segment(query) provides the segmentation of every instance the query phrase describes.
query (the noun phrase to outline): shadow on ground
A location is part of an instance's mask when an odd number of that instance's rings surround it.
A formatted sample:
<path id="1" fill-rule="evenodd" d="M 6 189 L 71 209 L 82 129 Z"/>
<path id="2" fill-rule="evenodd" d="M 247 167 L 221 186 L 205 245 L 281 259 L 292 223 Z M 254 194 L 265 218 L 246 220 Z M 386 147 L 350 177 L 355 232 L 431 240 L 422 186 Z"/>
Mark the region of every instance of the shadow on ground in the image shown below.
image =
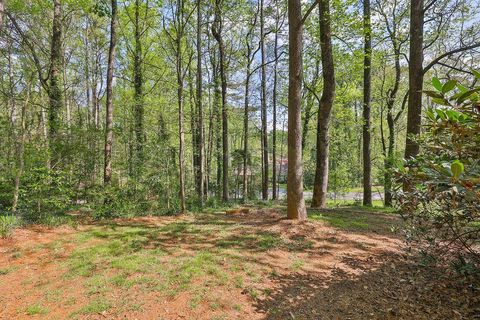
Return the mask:
<path id="1" fill-rule="evenodd" d="M 349 265 L 361 271 L 360 276 L 354 276 L 338 268 L 333 268 L 330 274 L 318 273 L 291 273 L 274 277 L 275 288 L 266 299 L 258 299 L 255 304 L 258 311 L 266 314 L 265 318 L 270 320 L 285 319 L 316 319 L 435 319 L 475 319 L 480 318 L 480 296 L 479 291 L 468 287 L 453 278 L 446 278 L 443 270 L 431 267 L 423 268 L 401 256 L 383 256 L 375 258 L 384 261 L 377 269 L 371 271 L 371 264 L 359 259 L 351 258 L 346 261 Z"/>

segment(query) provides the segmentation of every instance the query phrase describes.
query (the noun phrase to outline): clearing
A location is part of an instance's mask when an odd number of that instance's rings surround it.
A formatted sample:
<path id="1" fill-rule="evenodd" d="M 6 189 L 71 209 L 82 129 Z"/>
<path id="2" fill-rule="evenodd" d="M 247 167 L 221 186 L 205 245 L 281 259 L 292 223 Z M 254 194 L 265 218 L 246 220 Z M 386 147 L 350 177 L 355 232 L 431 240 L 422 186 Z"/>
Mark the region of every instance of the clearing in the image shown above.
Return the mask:
<path id="1" fill-rule="evenodd" d="M 480 313 L 478 297 L 453 277 L 441 277 L 442 271 L 431 267 L 420 267 L 412 262 L 402 249 L 402 241 L 398 232 L 401 221 L 396 215 L 354 210 L 339 209 L 309 212 L 310 221 L 299 223 L 284 219 L 283 207 L 273 209 L 252 208 L 249 213 L 206 212 L 178 217 L 151 217 L 115 220 L 72 227 L 47 228 L 38 226 L 17 230 L 12 237 L 0 240 L 0 319 L 261 319 L 471 319 Z"/>

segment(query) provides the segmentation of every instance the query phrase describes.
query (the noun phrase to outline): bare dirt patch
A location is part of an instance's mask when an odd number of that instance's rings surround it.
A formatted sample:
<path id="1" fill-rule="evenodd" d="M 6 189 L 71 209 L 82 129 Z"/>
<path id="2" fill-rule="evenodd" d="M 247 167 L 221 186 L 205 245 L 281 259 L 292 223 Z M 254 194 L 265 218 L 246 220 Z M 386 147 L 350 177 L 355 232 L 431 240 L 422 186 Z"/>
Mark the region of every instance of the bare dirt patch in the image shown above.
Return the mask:
<path id="1" fill-rule="evenodd" d="M 461 283 L 457 277 L 445 277 L 443 270 L 419 267 L 401 250 L 402 242 L 396 233 L 401 221 L 395 216 L 376 213 L 332 211 L 310 212 L 311 220 L 300 223 L 286 220 L 280 210 L 252 209 L 234 214 L 206 213 L 176 217 L 151 217 L 116 220 L 73 228 L 48 229 L 40 227 L 17 230 L 10 239 L 0 240 L 0 319 L 296 319 L 471 319 L 480 314 L 478 291 Z"/>

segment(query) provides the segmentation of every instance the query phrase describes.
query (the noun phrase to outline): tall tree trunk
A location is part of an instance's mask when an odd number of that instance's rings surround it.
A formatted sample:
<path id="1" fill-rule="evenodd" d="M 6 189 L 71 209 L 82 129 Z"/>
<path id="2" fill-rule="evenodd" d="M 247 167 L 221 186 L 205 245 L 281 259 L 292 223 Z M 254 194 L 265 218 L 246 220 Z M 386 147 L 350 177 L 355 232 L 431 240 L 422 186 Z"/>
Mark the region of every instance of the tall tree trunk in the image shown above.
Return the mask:
<path id="1" fill-rule="evenodd" d="M 266 81 L 266 55 L 265 50 L 264 13 L 264 0 L 260 0 L 260 38 L 261 60 L 261 128 L 262 150 L 262 161 L 263 159 L 262 168 L 262 199 L 267 201 L 268 197 L 268 188 L 269 182 L 268 175 L 269 177 L 268 166 L 268 143 L 267 120 Z"/>
<path id="2" fill-rule="evenodd" d="M 219 48 L 219 67 L 221 84 L 222 118 L 222 150 L 223 154 L 222 165 L 222 197 L 223 201 L 229 201 L 229 157 L 228 134 L 228 114 L 226 97 L 227 93 L 227 84 L 225 66 L 225 48 L 223 40 L 222 29 L 223 22 L 222 21 L 222 0 L 215 0 L 215 15 L 214 22 L 212 26 L 212 33 L 217 41 Z"/>
<path id="3" fill-rule="evenodd" d="M 372 53 L 371 34 L 370 0 L 363 0 L 364 30 L 364 68 L 363 91 L 363 169 L 363 206 L 372 206 L 371 165 L 371 149 L 370 144 L 371 136 L 370 132 L 371 126 L 370 118 L 371 100 L 371 57 Z"/>
<path id="4" fill-rule="evenodd" d="M 199 167 L 199 176 L 198 191 L 201 205 L 203 208 L 205 196 L 205 182 L 204 173 L 205 167 L 204 158 L 205 160 L 204 152 L 205 148 L 204 127 L 203 102 L 202 99 L 202 39 L 201 35 L 202 29 L 202 0 L 197 0 L 197 41 L 196 45 L 197 55 L 196 86 L 197 105 L 198 119 L 198 145 Z"/>
<path id="5" fill-rule="evenodd" d="M 135 41 L 134 64 L 134 111 L 135 125 L 134 123 L 135 138 L 134 172 L 134 176 L 138 178 L 141 174 L 144 158 L 143 150 L 144 140 L 144 108 L 143 85 L 142 56 L 142 48 L 140 24 L 140 0 L 135 0 L 135 28 L 134 37 Z"/>
<path id="6" fill-rule="evenodd" d="M 112 157 L 113 135 L 113 71 L 115 59 L 116 43 L 117 13 L 117 0 L 111 0 L 111 11 L 110 34 L 110 39 L 107 74 L 106 101 L 106 113 L 105 136 L 104 161 L 104 184 L 108 186 L 111 182 L 112 174 Z"/>
<path id="7" fill-rule="evenodd" d="M 62 9 L 61 0 L 54 0 L 54 11 L 52 33 L 50 59 L 49 81 L 48 90 L 49 101 L 50 101 L 48 118 L 49 128 L 49 140 L 51 163 L 52 166 L 56 166 L 58 161 L 60 160 L 60 137 L 59 132 L 61 123 L 60 120 L 60 113 L 63 106 L 63 98 L 61 86 L 61 80 L 62 74 L 61 70 L 62 64 Z"/>
<path id="8" fill-rule="evenodd" d="M 183 76 L 182 74 L 183 70 L 181 52 L 181 36 L 177 35 L 176 59 L 177 67 L 177 92 L 178 104 L 179 144 L 179 177 L 180 189 L 179 193 L 180 199 L 180 213 L 186 213 L 185 194 L 185 155 L 184 148 L 185 142 L 184 121 L 183 98 Z"/>
<path id="9" fill-rule="evenodd" d="M 423 79 L 423 38 L 424 16 L 424 0 L 411 0 L 410 25 L 410 41 L 409 64 L 409 93 L 408 100 L 407 123 L 407 134 L 405 150 L 405 160 L 415 156 L 419 153 L 419 144 L 410 138 L 420 135 L 421 124 L 422 99 Z"/>
<path id="10" fill-rule="evenodd" d="M 248 165 L 249 143 L 249 117 L 250 107 L 249 103 L 250 99 L 250 80 L 252 75 L 251 68 L 254 59 L 254 55 L 252 55 L 253 48 L 252 47 L 252 38 L 257 21 L 257 17 L 259 6 L 257 11 L 254 15 L 253 22 L 249 26 L 249 27 L 245 41 L 246 50 L 246 54 L 245 56 L 247 60 L 245 83 L 245 89 L 244 112 L 244 124 L 243 128 L 244 132 L 243 151 L 243 188 L 242 193 L 244 202 L 248 199 Z"/>
<path id="11" fill-rule="evenodd" d="M 221 150 L 222 146 L 221 125 L 221 94 L 219 74 L 217 62 L 215 53 L 214 53 L 211 60 L 212 64 L 213 74 L 214 100 L 213 107 L 213 117 L 215 121 L 214 125 L 215 145 L 215 153 L 217 165 L 216 182 L 216 195 L 220 200 L 221 196 L 222 172 L 222 152 Z"/>
<path id="12" fill-rule="evenodd" d="M 318 207 L 322 208 L 326 207 L 329 166 L 329 123 L 335 95 L 335 82 L 334 65 L 332 49 L 330 21 L 329 0 L 320 0 L 319 4 L 320 34 L 320 40 L 322 64 L 323 88 L 322 96 L 320 101 L 317 124 L 317 150 L 316 169 L 313 196 L 312 199 L 312 207 Z"/>
<path id="13" fill-rule="evenodd" d="M 272 132 L 272 199 L 276 201 L 278 197 L 277 182 L 277 161 L 276 146 L 277 134 L 276 130 L 277 124 L 277 103 L 278 67 L 278 42 L 279 24 L 279 20 L 278 3 L 276 0 L 276 25 L 274 45 L 274 60 L 275 58 L 274 68 L 272 102 L 273 111 Z"/>
<path id="14" fill-rule="evenodd" d="M 305 220 L 307 216 L 303 192 L 303 177 L 302 156 L 301 141 L 302 137 L 301 112 L 301 98 L 303 75 L 302 50 L 303 46 L 303 27 L 301 9 L 301 0 L 288 0 L 289 41 L 289 80 L 288 103 L 288 172 L 287 195 L 287 218 L 292 219 Z"/>
<path id="15" fill-rule="evenodd" d="M 252 61 L 250 57 L 252 51 L 250 46 L 247 42 L 247 65 L 246 70 L 245 91 L 244 114 L 244 142 L 243 149 L 244 147 L 243 158 L 243 188 L 242 192 L 244 202 L 248 199 L 248 172 L 247 174 L 248 166 L 248 149 L 249 131 L 248 133 L 249 127 L 249 90 L 250 86 L 251 66 Z"/>
<path id="16" fill-rule="evenodd" d="M 388 146 L 385 159 L 384 168 L 385 171 L 384 176 L 384 205 L 388 207 L 392 206 L 393 196 L 393 189 L 392 191 L 393 181 L 392 172 L 395 155 L 395 133 L 396 123 L 403 111 L 403 107 L 394 117 L 393 111 L 401 79 L 400 50 L 397 40 L 393 34 L 392 40 L 392 44 L 394 48 L 395 58 L 395 82 L 388 96 L 387 105 L 388 142 Z"/>
<path id="17" fill-rule="evenodd" d="M 28 81 L 26 89 L 26 97 L 23 103 L 21 112 L 21 116 L 20 123 L 21 121 L 20 131 L 21 129 L 19 140 L 16 142 L 17 146 L 16 150 L 17 166 L 15 176 L 14 188 L 12 206 L 12 212 L 16 212 L 18 205 L 20 187 L 20 183 L 21 177 L 23 173 L 24 167 L 24 154 L 26 135 L 26 122 L 27 110 L 30 99 L 30 89 L 31 83 Z"/>

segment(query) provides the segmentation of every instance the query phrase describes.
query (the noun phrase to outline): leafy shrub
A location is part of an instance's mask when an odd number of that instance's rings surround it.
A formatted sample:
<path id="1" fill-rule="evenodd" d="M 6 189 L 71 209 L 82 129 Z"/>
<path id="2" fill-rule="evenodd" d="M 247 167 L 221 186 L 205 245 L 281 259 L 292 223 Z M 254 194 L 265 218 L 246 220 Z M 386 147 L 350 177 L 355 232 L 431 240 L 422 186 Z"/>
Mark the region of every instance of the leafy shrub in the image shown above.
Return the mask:
<path id="1" fill-rule="evenodd" d="M 74 193 L 74 189 L 69 180 L 69 173 L 58 170 L 52 170 L 45 167 L 37 167 L 25 172 L 20 189 L 20 198 L 18 210 L 21 212 L 23 217 L 30 222 L 36 222 L 45 215 L 63 214 L 69 207 L 72 203 Z"/>
<path id="2" fill-rule="evenodd" d="M 399 169 L 398 173 L 404 182 L 404 191 L 400 191 L 396 196 L 403 213 L 408 222 L 407 234 L 408 240 L 417 242 L 425 253 L 436 258 L 454 258 L 455 269 L 463 272 L 480 268 L 480 104 L 480 86 L 469 90 L 453 79 L 443 84 L 437 79 L 433 79 L 435 91 L 426 91 L 426 93 L 438 107 L 427 110 L 426 116 L 425 133 L 419 140 L 423 151 L 417 158 L 408 160 L 405 167 Z"/>
<path id="3" fill-rule="evenodd" d="M 20 221 L 18 217 L 9 215 L 7 216 L 0 216 L 0 236 L 1 238 L 5 238 L 11 235 L 12 231 L 20 225 Z"/>

